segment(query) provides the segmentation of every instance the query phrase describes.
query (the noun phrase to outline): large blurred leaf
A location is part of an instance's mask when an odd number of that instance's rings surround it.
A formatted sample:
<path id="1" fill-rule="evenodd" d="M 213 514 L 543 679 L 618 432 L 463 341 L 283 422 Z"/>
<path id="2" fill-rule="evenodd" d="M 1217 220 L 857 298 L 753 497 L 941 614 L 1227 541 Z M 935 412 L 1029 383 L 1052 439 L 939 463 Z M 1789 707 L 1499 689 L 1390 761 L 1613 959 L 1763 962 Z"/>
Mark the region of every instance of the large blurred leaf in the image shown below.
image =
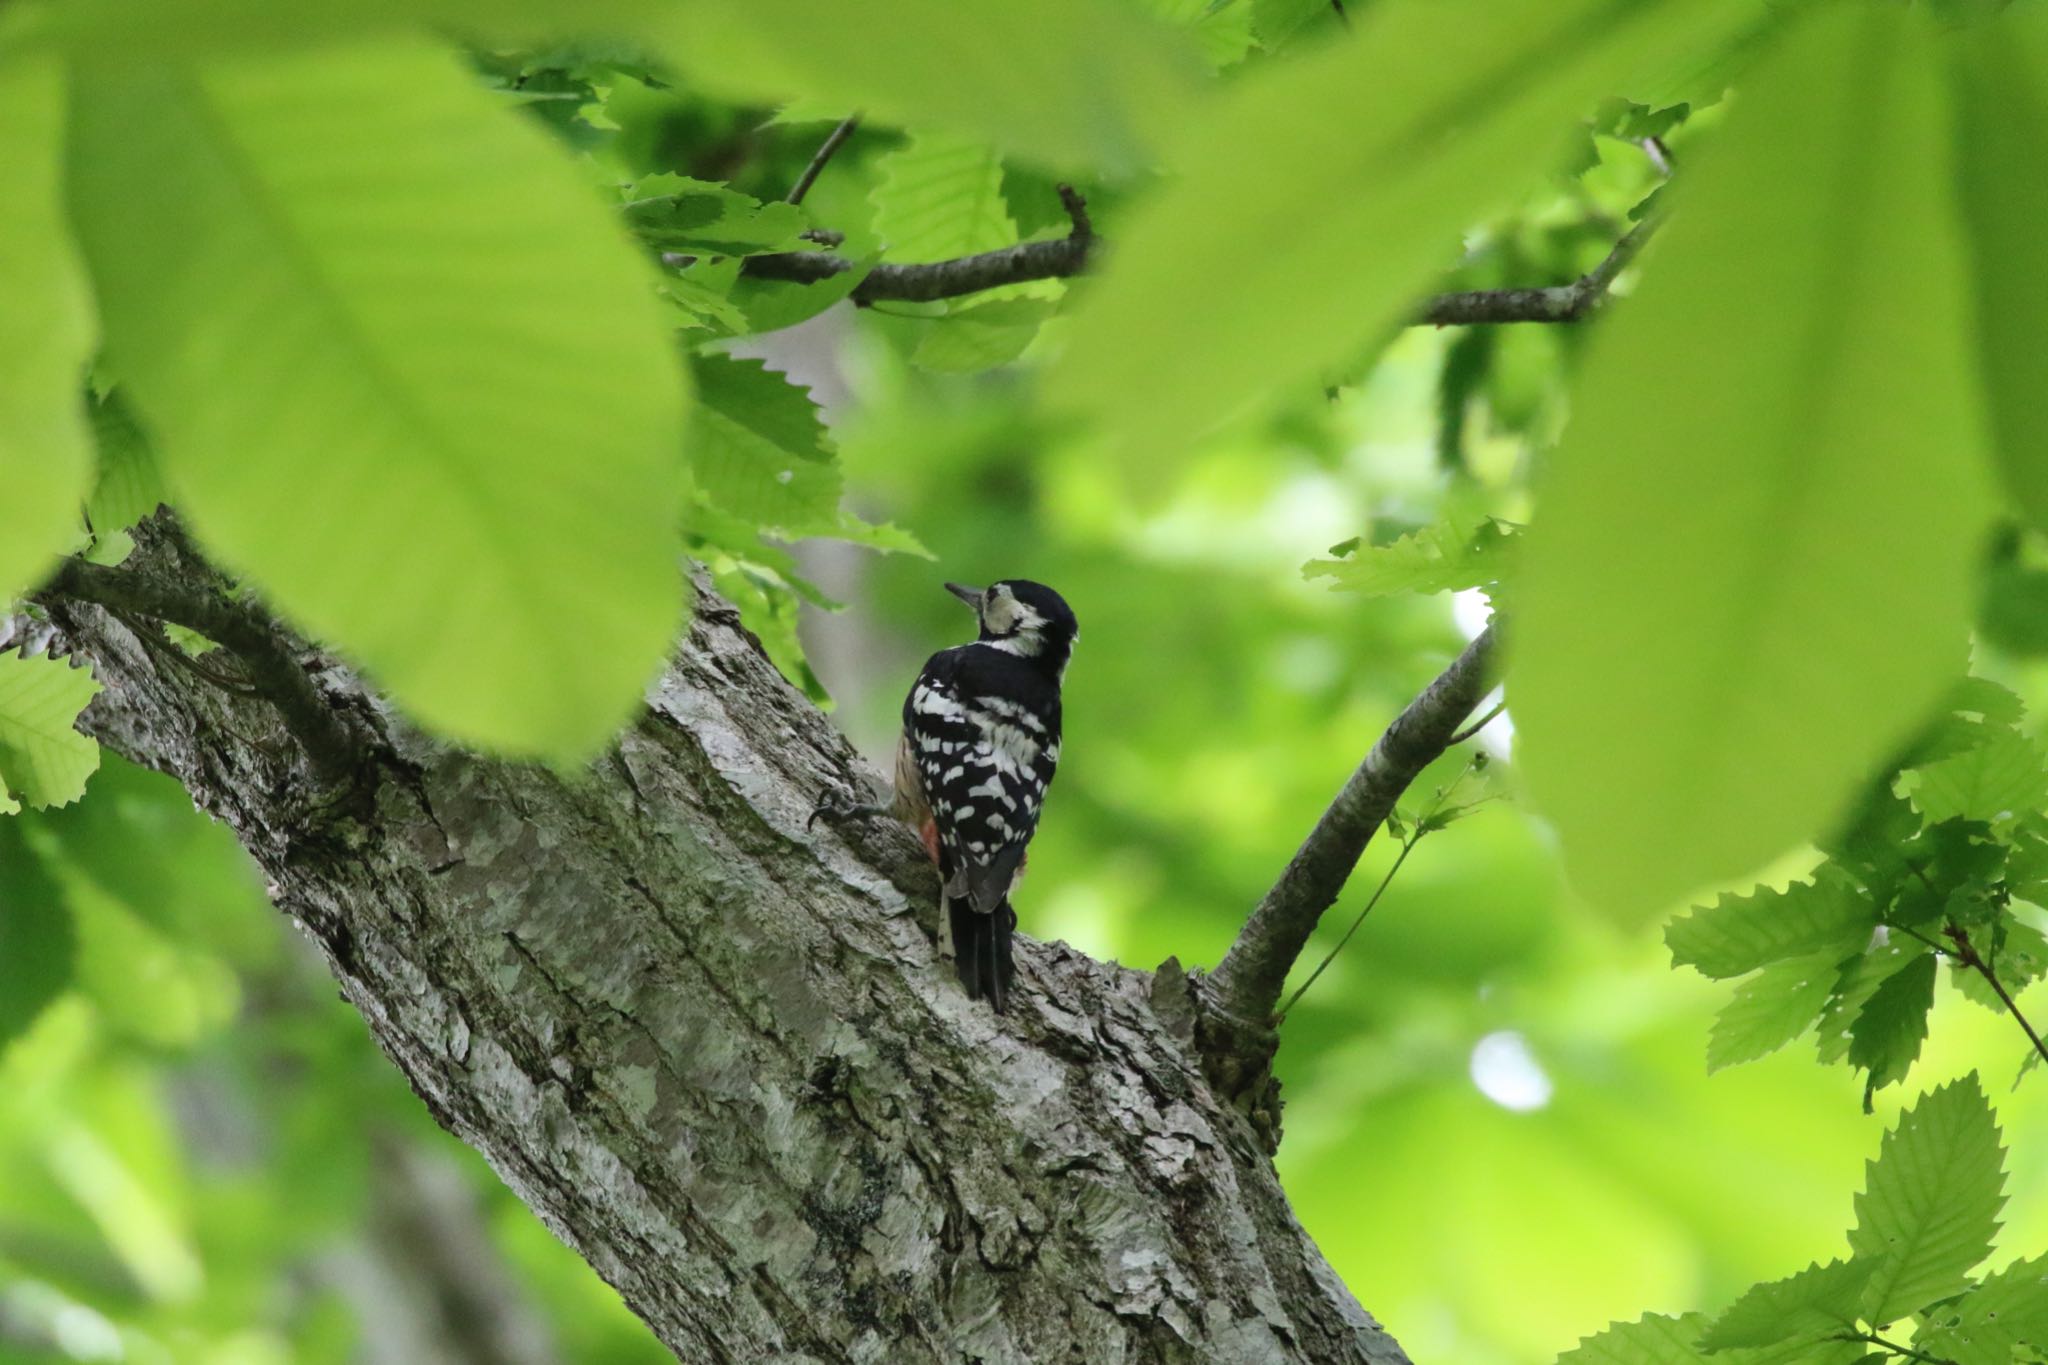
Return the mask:
<path id="1" fill-rule="evenodd" d="M 1961 670 L 1984 495 L 1973 384 L 1966 361 L 1963 283 L 1944 184 L 1948 147 L 1932 42 L 1918 15 L 1883 5 L 1820 10 L 1750 82 L 1716 146 L 1688 172 L 1684 200 L 1636 297 L 1616 313 L 1589 363 L 1570 432 L 1553 458 L 1523 562 L 1513 694 L 1531 792 L 1559 828 L 1574 882 L 1593 900 L 1647 914 L 1706 883 L 1737 876 L 1825 826 Z"/>
<path id="2" fill-rule="evenodd" d="M 624 717 L 669 640 L 680 611 L 671 472 L 684 413 L 683 388 L 643 265 L 546 135 L 495 106 L 446 53 L 397 42 L 211 66 L 84 67 L 74 97 L 73 206 L 100 286 L 113 359 L 155 438 L 166 476 L 199 535 L 288 614 L 354 652 L 420 717 L 455 736 L 513 751 L 572 756 L 598 744 Z"/>
<path id="3" fill-rule="evenodd" d="M 157 509 L 165 496 L 153 451 L 119 391 L 109 393 L 92 405 L 91 422 L 98 453 L 98 476 L 86 507 L 93 531 L 102 535 L 130 527 Z"/>
<path id="4" fill-rule="evenodd" d="M 2048 161 L 2048 14 L 2038 6 L 2021 6 L 1973 24 L 1958 39 L 1955 79 L 1961 121 L 1955 145 L 1973 260 L 1980 357 L 1989 394 L 1996 453 L 2008 487 L 2037 526 L 2048 526 L 2048 271 L 2038 267 L 2041 225 L 2048 220 L 2048 182 L 2038 175 L 2013 175 L 2013 167 Z"/>
<path id="5" fill-rule="evenodd" d="M 76 941 L 71 918 L 61 890 L 26 841 L 19 822 L 0 819 L 0 1048 L 24 1031 L 37 1014 L 70 982 Z"/>
<path id="6" fill-rule="evenodd" d="M 2003 1202 L 2003 1151 L 1994 1117 L 1974 1074 L 1923 1096 L 1884 1139 L 1878 1156 L 1868 1165 L 1865 1190 L 1856 1199 L 1857 1226 L 1848 1237 L 1855 1256 L 1878 1262 L 1864 1294 L 1863 1317 L 1882 1326 L 1963 1288 L 1969 1269 L 1989 1253 Z"/>
<path id="7" fill-rule="evenodd" d="M 0 654 L 0 812 L 18 811 L 16 798 L 36 807 L 60 806 L 78 799 L 99 762 L 98 743 L 76 730 L 77 717 L 101 688 L 88 669 L 48 655 L 26 656 L 19 650 Z"/>
<path id="8" fill-rule="evenodd" d="M 1246 78 L 1212 114 L 1195 125 L 1171 159 L 1180 176 L 1128 220 L 1104 275 L 1080 312 L 1054 384 L 1066 400 L 1102 420 L 1150 469 L 1179 455 L 1190 437 L 1268 398 L 1274 386 L 1308 378 L 1405 316 L 1431 277 L 1456 257 L 1461 232 L 1520 195 L 1553 163 L 1572 124 L 1648 58 L 1704 43 L 1749 7 L 1737 0 L 1570 0 L 1539 5 L 1503 0 L 1390 0 L 1361 17 L 1355 39 Z"/>
<path id="9" fill-rule="evenodd" d="M 367 34 L 391 34 L 431 27 L 502 41 L 545 39 L 571 33 L 646 32 L 673 9 L 665 0 L 527 0 L 294 0 L 286 5 L 271 0 L 72 0 L 41 17 L 43 29 L 74 50 L 97 53 L 141 53 L 156 59 L 201 57 L 246 49 L 322 43 Z"/>
<path id="10" fill-rule="evenodd" d="M 1188 39 L 1116 0 L 1035 0 L 1029 4 L 962 5 L 951 0 L 881 0 L 852 6 L 839 0 L 685 0 L 672 27 L 672 53 L 699 82 L 726 93 L 779 99 L 798 95 L 864 111 L 881 122 L 954 130 L 1057 167 L 1086 166 L 1125 172 L 1146 168 L 1168 130 L 1186 117 L 1202 71 Z"/>
<path id="11" fill-rule="evenodd" d="M 92 477 L 92 443 L 84 408 L 83 380 L 97 339 L 91 294 L 62 210 L 63 84 L 54 63 L 31 59 L 0 64 L 0 182 L 7 194 L 7 211 L 0 214 L 0 421 L 0 606 L 35 584 L 55 557 L 80 537 L 79 511 Z"/>

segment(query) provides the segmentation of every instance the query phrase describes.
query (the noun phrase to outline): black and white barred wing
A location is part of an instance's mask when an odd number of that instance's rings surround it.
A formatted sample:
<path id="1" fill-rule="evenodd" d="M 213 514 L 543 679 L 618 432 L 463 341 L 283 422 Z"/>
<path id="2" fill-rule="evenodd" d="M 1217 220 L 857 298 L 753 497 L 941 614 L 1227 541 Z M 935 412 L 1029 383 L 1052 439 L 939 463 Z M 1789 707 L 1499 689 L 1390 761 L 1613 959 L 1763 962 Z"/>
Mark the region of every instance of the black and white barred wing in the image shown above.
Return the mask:
<path id="1" fill-rule="evenodd" d="M 950 896 L 967 896 L 976 911 L 989 912 L 1002 900 L 1018 870 L 1058 761 L 1058 738 L 1042 717 L 1010 697 L 979 691 L 936 658 L 913 690 L 906 707 L 906 732 L 935 824 Z"/>

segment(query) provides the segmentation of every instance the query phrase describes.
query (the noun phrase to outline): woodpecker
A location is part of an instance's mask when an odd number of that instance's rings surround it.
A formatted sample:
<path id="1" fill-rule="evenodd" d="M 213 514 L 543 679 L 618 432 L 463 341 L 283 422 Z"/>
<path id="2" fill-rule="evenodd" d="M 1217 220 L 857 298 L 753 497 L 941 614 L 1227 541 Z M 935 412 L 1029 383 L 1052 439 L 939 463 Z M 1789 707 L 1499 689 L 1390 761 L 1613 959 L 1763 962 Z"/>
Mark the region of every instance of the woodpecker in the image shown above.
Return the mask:
<path id="1" fill-rule="evenodd" d="M 918 829 L 942 876 L 942 900 L 959 978 L 969 998 L 988 999 L 997 1012 L 1005 1011 L 1014 973 L 1010 944 L 1017 917 L 1008 899 L 1060 758 L 1061 684 L 1079 630 L 1074 615 L 1060 595 L 1042 584 L 1013 578 L 980 590 L 949 583 L 945 588 L 977 612 L 978 639 L 931 655 L 905 700 L 894 775 L 894 813 Z"/>

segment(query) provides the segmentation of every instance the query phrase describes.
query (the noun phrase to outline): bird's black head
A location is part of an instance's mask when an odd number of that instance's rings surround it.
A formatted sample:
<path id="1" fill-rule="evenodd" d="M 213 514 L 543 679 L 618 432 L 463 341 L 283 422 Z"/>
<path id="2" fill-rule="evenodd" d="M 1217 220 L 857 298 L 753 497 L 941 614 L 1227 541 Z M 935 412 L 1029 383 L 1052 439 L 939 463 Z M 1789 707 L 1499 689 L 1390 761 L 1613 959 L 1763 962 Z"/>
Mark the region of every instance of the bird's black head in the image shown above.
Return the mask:
<path id="1" fill-rule="evenodd" d="M 1079 633 L 1076 618 L 1064 599 L 1051 588 L 1029 580 L 1001 580 L 982 590 L 949 583 L 947 589 L 976 610 L 980 628 L 980 641 L 1024 658 L 1038 659 L 1055 672 L 1063 671 Z"/>

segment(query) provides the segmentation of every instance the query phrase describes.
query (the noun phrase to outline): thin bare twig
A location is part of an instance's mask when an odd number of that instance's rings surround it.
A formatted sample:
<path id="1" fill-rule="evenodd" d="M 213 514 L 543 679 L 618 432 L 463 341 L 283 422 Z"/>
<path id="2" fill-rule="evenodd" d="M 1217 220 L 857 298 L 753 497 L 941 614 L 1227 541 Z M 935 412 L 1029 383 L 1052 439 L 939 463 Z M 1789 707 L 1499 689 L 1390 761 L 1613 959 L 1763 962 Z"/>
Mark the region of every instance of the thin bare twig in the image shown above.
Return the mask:
<path id="1" fill-rule="evenodd" d="M 2038 1054 L 2044 1061 L 2048 1061 L 2048 1045 L 2019 1009 L 2013 997 L 1998 978 L 1992 966 L 1979 954 L 1962 926 L 1951 923 L 1945 927 L 1945 935 L 1954 943 L 1957 961 L 1980 974 L 2026 1035 Z"/>
<path id="2" fill-rule="evenodd" d="M 801 203 L 826 165 L 857 128 L 863 115 L 857 111 L 837 124 L 820 146 L 789 192 L 787 202 L 794 204 Z"/>
<path id="3" fill-rule="evenodd" d="M 1615 279 L 1638 254 L 1656 227 L 1656 218 L 1646 218 L 1623 236 L 1597 266 L 1573 283 L 1558 286 L 1477 290 L 1442 294 L 1429 301 L 1414 318 L 1417 323 L 1437 326 L 1518 322 L 1569 323 L 1579 321 L 1595 312 L 1606 300 Z"/>
<path id="4" fill-rule="evenodd" d="M 1493 720 L 1503 713 L 1507 707 L 1504 699 L 1495 705 L 1479 719 L 1452 736 L 1446 747 L 1452 747 L 1471 739 L 1481 731 Z"/>

